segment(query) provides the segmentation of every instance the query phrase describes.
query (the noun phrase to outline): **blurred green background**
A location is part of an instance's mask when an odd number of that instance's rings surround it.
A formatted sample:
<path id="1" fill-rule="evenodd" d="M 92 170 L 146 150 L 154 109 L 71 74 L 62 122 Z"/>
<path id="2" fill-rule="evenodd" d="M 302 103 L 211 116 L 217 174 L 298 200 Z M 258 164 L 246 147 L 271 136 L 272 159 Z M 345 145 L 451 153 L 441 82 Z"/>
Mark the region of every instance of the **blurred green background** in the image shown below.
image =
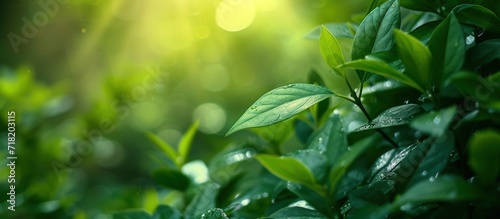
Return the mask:
<path id="1" fill-rule="evenodd" d="M 152 132 L 174 146 L 193 121 L 201 121 L 190 154 L 190 159 L 207 161 L 230 142 L 247 139 L 249 133 L 241 132 L 229 137 L 223 137 L 227 130 L 245 110 L 262 94 L 278 86 L 294 82 L 305 82 L 309 71 L 314 69 L 331 79 L 327 82 L 334 91 L 345 93 L 342 81 L 337 82 L 321 59 L 317 41 L 303 38 L 313 28 L 323 23 L 349 21 L 354 14 L 365 12 L 369 0 L 149 0 L 145 1 L 125 0 L 19 0 L 1 3 L 0 73 L 1 143 L 2 168 L 0 186 L 2 194 L 8 193 L 7 141 L 7 111 L 16 111 L 16 213 L 7 210 L 7 195 L 2 195 L 0 212 L 0 218 L 107 218 L 106 213 L 132 208 L 148 208 L 156 202 L 168 202 L 168 196 L 156 190 L 149 171 L 166 164 L 165 159 L 145 136 L 145 132 Z"/>

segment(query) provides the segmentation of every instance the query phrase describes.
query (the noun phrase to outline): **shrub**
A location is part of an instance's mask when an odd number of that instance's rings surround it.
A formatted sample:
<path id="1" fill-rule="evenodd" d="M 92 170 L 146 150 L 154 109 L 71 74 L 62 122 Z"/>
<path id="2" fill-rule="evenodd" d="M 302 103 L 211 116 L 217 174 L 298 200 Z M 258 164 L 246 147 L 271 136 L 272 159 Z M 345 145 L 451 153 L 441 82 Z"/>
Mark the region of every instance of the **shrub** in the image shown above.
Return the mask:
<path id="1" fill-rule="evenodd" d="M 171 195 L 178 201 L 175 206 L 160 205 L 152 216 L 145 212 L 126 212 L 115 214 L 115 218 L 137 215 L 142 218 L 412 218 L 489 218 L 494 216 L 500 204 L 500 115 L 500 74 L 498 62 L 500 55 L 500 7 L 494 1 L 462 0 L 447 1 L 413 0 L 373 0 L 366 15 L 360 23 L 332 23 L 323 25 L 310 33 L 307 37 L 319 39 L 320 52 L 331 70 L 328 74 L 341 76 L 350 91 L 347 95 L 333 92 L 315 71 L 311 71 L 308 83 L 298 83 L 277 88 L 265 94 L 252 105 L 229 130 L 228 134 L 251 127 L 259 138 L 230 146 L 213 158 L 207 168 L 207 179 L 200 181 L 188 176 L 190 171 L 183 166 L 186 152 L 177 152 L 153 136 L 149 136 L 163 148 L 176 165 L 172 168 L 155 172 L 158 183 L 181 192 Z M 284 150 L 285 139 L 292 134 L 302 145 L 300 149 Z M 335 99 L 344 101 L 339 104 L 332 104 Z M 192 130 L 186 136 L 192 136 Z"/>

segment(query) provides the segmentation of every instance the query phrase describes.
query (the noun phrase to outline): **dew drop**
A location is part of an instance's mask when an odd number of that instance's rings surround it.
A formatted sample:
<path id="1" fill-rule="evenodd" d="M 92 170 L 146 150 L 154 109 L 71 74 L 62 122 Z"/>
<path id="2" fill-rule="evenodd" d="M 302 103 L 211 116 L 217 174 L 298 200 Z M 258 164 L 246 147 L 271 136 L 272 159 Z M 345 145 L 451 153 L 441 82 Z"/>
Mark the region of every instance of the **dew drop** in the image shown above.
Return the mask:
<path id="1" fill-rule="evenodd" d="M 404 103 L 405 104 L 409 104 L 409 100 L 405 100 Z"/>
<path id="2" fill-rule="evenodd" d="M 429 175 L 428 174 L 428 172 L 426 171 L 424 171 L 420 174 L 423 176 Z"/>
<path id="3" fill-rule="evenodd" d="M 251 106 L 250 109 L 251 110 L 256 110 L 257 108 L 257 106 L 253 105 L 255 106 Z"/>
<path id="4" fill-rule="evenodd" d="M 441 117 L 440 116 L 436 116 L 433 121 L 435 125 L 436 123 L 436 125 L 439 124 L 441 121 Z"/>
<path id="5" fill-rule="evenodd" d="M 469 45 L 473 44 L 475 40 L 475 37 L 472 35 L 470 35 L 466 37 L 466 44 Z"/>

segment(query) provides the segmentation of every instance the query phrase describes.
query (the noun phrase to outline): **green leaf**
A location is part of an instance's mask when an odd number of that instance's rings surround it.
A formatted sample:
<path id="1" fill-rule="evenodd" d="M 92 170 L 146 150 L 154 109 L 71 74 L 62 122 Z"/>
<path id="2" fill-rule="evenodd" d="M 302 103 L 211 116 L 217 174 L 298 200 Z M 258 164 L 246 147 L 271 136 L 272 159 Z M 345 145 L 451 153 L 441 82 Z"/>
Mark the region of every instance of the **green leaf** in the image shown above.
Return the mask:
<path id="1" fill-rule="evenodd" d="M 455 116 L 457 111 L 455 105 L 442 110 L 430 112 L 426 114 L 419 116 L 413 120 L 410 124 L 411 127 L 415 129 L 434 136 L 437 137 L 442 136 L 446 131 L 453 120 Z"/>
<path id="2" fill-rule="evenodd" d="M 174 170 L 166 168 L 162 168 L 153 172 L 153 177 L 155 181 L 159 184 L 176 190 L 185 191 L 188 187 L 190 184 L 190 179 L 181 172 L 177 170 Z"/>
<path id="3" fill-rule="evenodd" d="M 287 184 L 287 189 L 292 192 L 296 195 L 301 199 L 305 201 L 316 210 L 324 215 L 329 216 L 332 218 L 334 214 L 333 213 L 334 209 L 331 208 L 333 204 L 327 196 L 326 194 L 321 195 L 317 192 L 305 186 L 295 183 L 291 182 Z"/>
<path id="4" fill-rule="evenodd" d="M 401 206 L 408 203 L 414 203 L 444 201 L 471 201 L 480 199 L 486 196 L 477 188 L 460 178 L 451 176 L 442 176 L 432 180 L 426 181 L 421 182 L 410 188 L 395 201 L 396 206 Z"/>
<path id="5" fill-rule="evenodd" d="M 112 216 L 113 219 L 151 219 L 151 215 L 144 210 L 127 210 L 122 212 L 114 213 Z"/>
<path id="6" fill-rule="evenodd" d="M 150 132 L 147 132 L 146 135 L 160 150 L 162 150 L 177 166 L 178 162 L 178 155 L 174 148 L 169 144 L 163 140 L 161 138 Z"/>
<path id="7" fill-rule="evenodd" d="M 335 163 L 341 155 L 347 151 L 348 146 L 347 137 L 343 126 L 343 122 L 339 114 L 333 114 L 329 119 L 326 124 L 321 127 L 318 131 L 313 134 L 313 136 L 308 144 L 308 148 L 317 150 L 325 154 L 328 160 L 332 166 Z"/>
<path id="8" fill-rule="evenodd" d="M 471 139 L 468 145 L 469 159 L 469 164 L 472 169 L 477 175 L 478 179 L 485 184 L 490 184 L 494 182 L 498 177 L 500 173 L 500 148 L 499 144 L 500 140 L 500 134 L 498 131 L 488 130 L 484 130 L 476 133 Z"/>
<path id="9" fill-rule="evenodd" d="M 159 205 L 156 209 L 152 218 L 153 219 L 180 219 L 182 218 L 182 214 L 176 209 L 170 206 L 164 205 Z"/>
<path id="10" fill-rule="evenodd" d="M 256 159 L 269 171 L 278 177 L 284 180 L 289 181 L 296 182 L 305 185 L 312 185 L 317 183 L 314 177 L 312 172 L 301 162 L 294 158 L 288 157 L 282 157 L 274 155 L 262 154 L 256 156 Z"/>
<path id="11" fill-rule="evenodd" d="M 403 125 L 409 123 L 413 117 L 422 111 L 422 109 L 419 105 L 415 104 L 405 104 L 387 109 L 370 122 L 352 131 L 356 132 L 368 130 L 389 127 Z"/>
<path id="12" fill-rule="evenodd" d="M 326 217 L 318 212 L 316 211 L 300 207 L 287 207 L 279 210 L 275 212 L 268 217 L 264 217 L 263 219 L 314 219 L 326 219 Z"/>
<path id="13" fill-rule="evenodd" d="M 462 28 L 452 12 L 433 32 L 428 45 L 432 55 L 432 65 L 434 81 L 434 85 L 441 85 L 443 78 L 447 78 L 460 70 L 463 64 L 465 55 L 465 37 Z"/>
<path id="14" fill-rule="evenodd" d="M 472 69 L 476 67 L 482 66 L 491 62 L 496 59 L 500 59 L 500 39 L 492 39 L 480 43 L 473 47 L 467 51 L 467 65 L 471 67 Z"/>
<path id="15" fill-rule="evenodd" d="M 308 108 L 314 104 L 323 100 L 333 95 L 333 92 L 324 87 L 308 84 L 292 84 L 277 88 L 265 94 L 254 103 L 238 120 L 230 129 L 226 135 L 226 136 L 239 130 L 252 127 L 257 127 L 269 125 L 285 120 Z"/>
<path id="16" fill-rule="evenodd" d="M 345 59 L 340 45 L 337 39 L 323 26 L 321 32 L 319 43 L 320 43 L 320 51 L 322 55 L 323 58 L 330 67 L 335 70 L 336 73 L 342 76 L 345 76 L 345 73 L 343 69 L 337 70 L 337 67 L 345 62 Z"/>
<path id="17" fill-rule="evenodd" d="M 378 60 L 363 59 L 361 60 L 357 60 L 345 63 L 345 64 L 339 67 L 344 68 L 349 68 L 366 71 L 377 74 L 381 76 L 397 80 L 414 88 L 420 91 L 420 92 L 424 92 L 424 89 L 412 79 L 406 75 L 405 75 L 392 67 L 388 64 L 382 61 Z"/>
<path id="18" fill-rule="evenodd" d="M 186 208 L 184 213 L 186 219 L 193 218 L 200 218 L 202 214 L 206 212 L 211 209 L 215 208 L 217 193 L 218 195 L 218 185 L 214 183 L 207 183 L 202 186 L 201 191 L 197 192 L 192 200 Z"/>
<path id="19" fill-rule="evenodd" d="M 414 37 L 410 35 L 399 30 L 395 29 L 394 31 L 398 52 L 404 65 L 406 66 L 406 74 L 421 87 L 427 90 L 431 88 L 432 81 L 430 72 L 431 54 L 428 48 L 424 44 Z"/>
<path id="20" fill-rule="evenodd" d="M 353 163 L 356 159 L 360 157 L 364 152 L 375 145 L 374 142 L 375 137 L 379 136 L 373 136 L 364 139 L 357 142 L 352 146 L 350 150 L 341 155 L 339 159 L 335 163 L 332 168 L 329 174 L 329 188 L 330 194 L 333 194 L 336 190 L 338 184 L 348 169 Z"/>
<path id="21" fill-rule="evenodd" d="M 323 155 L 323 154 L 316 150 L 310 149 L 303 149 L 305 150 L 300 150 L 293 152 L 290 154 L 288 154 L 288 156 L 296 159 L 303 163 L 312 173 L 314 177 L 314 179 L 320 181 L 321 183 L 325 177 L 327 170 L 328 165 L 328 161 L 327 157 Z"/>
<path id="22" fill-rule="evenodd" d="M 323 28 L 325 28 L 336 38 L 354 38 L 353 29 L 357 29 L 357 25 L 347 22 L 345 23 L 327 23 L 315 28 L 305 36 L 305 38 L 319 40 Z"/>
<path id="23" fill-rule="evenodd" d="M 434 12 L 437 10 L 435 9 L 436 1 L 434 0 L 400 0 L 400 2 L 401 6 L 406 8 L 418 11 L 423 11 Z"/>
<path id="24" fill-rule="evenodd" d="M 219 208 L 215 208 L 207 211 L 206 213 L 202 214 L 200 219 L 229 219 L 223 210 Z"/>
<path id="25" fill-rule="evenodd" d="M 367 55 L 378 52 L 391 50 L 394 45 L 394 39 L 392 30 L 399 27 L 401 20 L 400 18 L 399 1 L 391 0 L 379 6 L 369 13 L 361 23 L 355 35 L 351 54 L 352 60 L 362 59 Z M 358 71 L 358 76 L 362 83 L 366 78 L 365 73 L 361 71 Z"/>
<path id="26" fill-rule="evenodd" d="M 182 136 L 181 140 L 180 140 L 178 148 L 180 157 L 179 166 L 182 166 L 187 160 L 189 151 L 192 144 L 192 141 L 195 135 L 199 125 L 199 121 L 195 121 L 189 128 L 186 133 Z"/>
<path id="27" fill-rule="evenodd" d="M 459 21 L 474 25 L 496 33 L 500 33 L 500 20 L 498 16 L 493 12 L 484 6 L 471 4 L 462 4 L 455 7 L 453 10 Z"/>

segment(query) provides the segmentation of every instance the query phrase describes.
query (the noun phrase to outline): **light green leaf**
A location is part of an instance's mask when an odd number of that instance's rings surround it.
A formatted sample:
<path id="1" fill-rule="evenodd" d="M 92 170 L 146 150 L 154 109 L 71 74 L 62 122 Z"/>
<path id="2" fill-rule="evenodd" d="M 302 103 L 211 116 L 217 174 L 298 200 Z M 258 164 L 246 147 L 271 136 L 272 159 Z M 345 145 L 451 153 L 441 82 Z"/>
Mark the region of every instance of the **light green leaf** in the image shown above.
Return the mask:
<path id="1" fill-rule="evenodd" d="M 310 106 L 335 94 L 333 92 L 324 87 L 310 84 L 293 84 L 277 88 L 265 94 L 254 103 L 237 121 L 230 129 L 226 135 L 228 135 L 242 129 L 253 127 L 259 127 L 273 124 L 287 119 L 310 107 Z"/>
<path id="2" fill-rule="evenodd" d="M 414 37 L 409 34 L 403 32 L 399 30 L 395 29 L 394 31 L 395 35 L 394 36 L 396 41 L 398 52 L 404 65 L 406 66 L 406 74 L 421 87 L 427 90 L 431 88 L 432 81 L 430 72 L 431 54 L 428 48 L 424 44 Z"/>
<path id="3" fill-rule="evenodd" d="M 281 179 L 302 184 L 318 192 L 321 192 L 321 187 L 317 184 L 312 172 L 301 162 L 294 158 L 288 157 L 281 157 L 273 155 L 262 154 L 256 156 L 256 159 L 269 171 Z"/>
<path id="4" fill-rule="evenodd" d="M 327 23 L 315 28 L 305 36 L 305 38 L 319 40 L 322 30 L 323 27 L 327 29 L 335 38 L 354 38 L 354 34 L 352 30 L 353 30 L 357 29 L 357 25 L 352 23 L 347 22 L 345 23 Z"/>
<path id="5" fill-rule="evenodd" d="M 442 110 L 430 112 L 426 114 L 420 116 L 414 119 L 410 124 L 411 127 L 415 129 L 434 136 L 439 137 L 443 135 L 447 131 L 448 127 L 453 120 L 457 110 L 455 106 L 452 106 Z"/>
<path id="6" fill-rule="evenodd" d="M 462 28 L 452 12 L 433 32 L 428 45 L 432 55 L 432 65 L 434 81 L 434 85 L 441 85 L 443 78 L 447 78 L 460 70 L 463 64 L 465 55 L 465 37 Z"/>
<path id="7" fill-rule="evenodd" d="M 419 105 L 415 104 L 406 104 L 387 109 L 370 122 L 354 130 L 353 132 L 356 132 L 368 130 L 388 127 L 397 126 L 401 125 L 408 124 L 414 116 L 422 111 L 422 109 Z"/>
<path id="8" fill-rule="evenodd" d="M 472 24 L 490 31 L 496 33 L 500 33 L 500 20 L 498 16 L 493 12 L 484 6 L 472 4 L 462 4 L 455 7 L 453 11 L 461 22 Z"/>
<path id="9" fill-rule="evenodd" d="M 490 130 L 482 131 L 475 134 L 471 139 L 468 145 L 469 159 L 469 164 L 473 171 L 477 174 L 478 178 L 482 183 L 486 184 L 490 184 L 494 182 L 498 177 L 500 173 L 500 133 L 496 131 Z"/>
<path id="10" fill-rule="evenodd" d="M 179 162 L 179 166 L 182 166 L 183 163 L 187 161 L 189 151 L 192 144 L 192 141 L 194 137 L 199 125 L 199 121 L 195 121 L 189 128 L 186 132 L 182 137 L 179 143 L 179 148 L 178 146 L 180 161 L 177 162 Z"/>
<path id="11" fill-rule="evenodd" d="M 156 146 L 166 154 L 176 165 L 178 164 L 177 159 L 178 159 L 178 155 L 174 148 L 169 144 L 163 140 L 161 138 L 150 132 L 147 132 L 146 135 L 155 145 Z"/>
<path id="12" fill-rule="evenodd" d="M 391 0 L 384 3 L 370 12 L 361 23 L 355 35 L 353 45 L 351 56 L 353 60 L 361 59 L 370 54 L 389 50 L 393 48 L 394 44 L 394 39 L 392 29 L 399 28 L 401 20 L 400 17 L 399 1 Z M 358 71 L 358 77 L 362 82 L 366 79 L 365 72 L 361 71 Z"/>
<path id="13" fill-rule="evenodd" d="M 345 76 L 345 73 L 343 69 L 337 70 L 337 67 L 345 62 L 345 59 L 340 45 L 337 39 L 323 26 L 322 27 L 319 43 L 320 43 L 320 51 L 322 55 L 323 58 L 330 67 L 335 70 L 335 72 L 342 76 Z"/>
<path id="14" fill-rule="evenodd" d="M 397 80 L 414 88 L 420 91 L 420 92 L 424 92 L 424 89 L 411 78 L 395 69 L 388 64 L 382 61 L 378 60 L 363 59 L 361 60 L 357 60 L 345 63 L 344 65 L 340 66 L 340 68 L 348 68 L 367 71 L 385 77 Z"/>
<path id="15" fill-rule="evenodd" d="M 451 176 L 443 176 L 427 181 L 423 181 L 410 188 L 395 201 L 396 206 L 401 206 L 408 203 L 420 203 L 442 201 L 471 201 L 480 199 L 486 196 L 478 189 L 464 180 L 460 178 Z"/>

